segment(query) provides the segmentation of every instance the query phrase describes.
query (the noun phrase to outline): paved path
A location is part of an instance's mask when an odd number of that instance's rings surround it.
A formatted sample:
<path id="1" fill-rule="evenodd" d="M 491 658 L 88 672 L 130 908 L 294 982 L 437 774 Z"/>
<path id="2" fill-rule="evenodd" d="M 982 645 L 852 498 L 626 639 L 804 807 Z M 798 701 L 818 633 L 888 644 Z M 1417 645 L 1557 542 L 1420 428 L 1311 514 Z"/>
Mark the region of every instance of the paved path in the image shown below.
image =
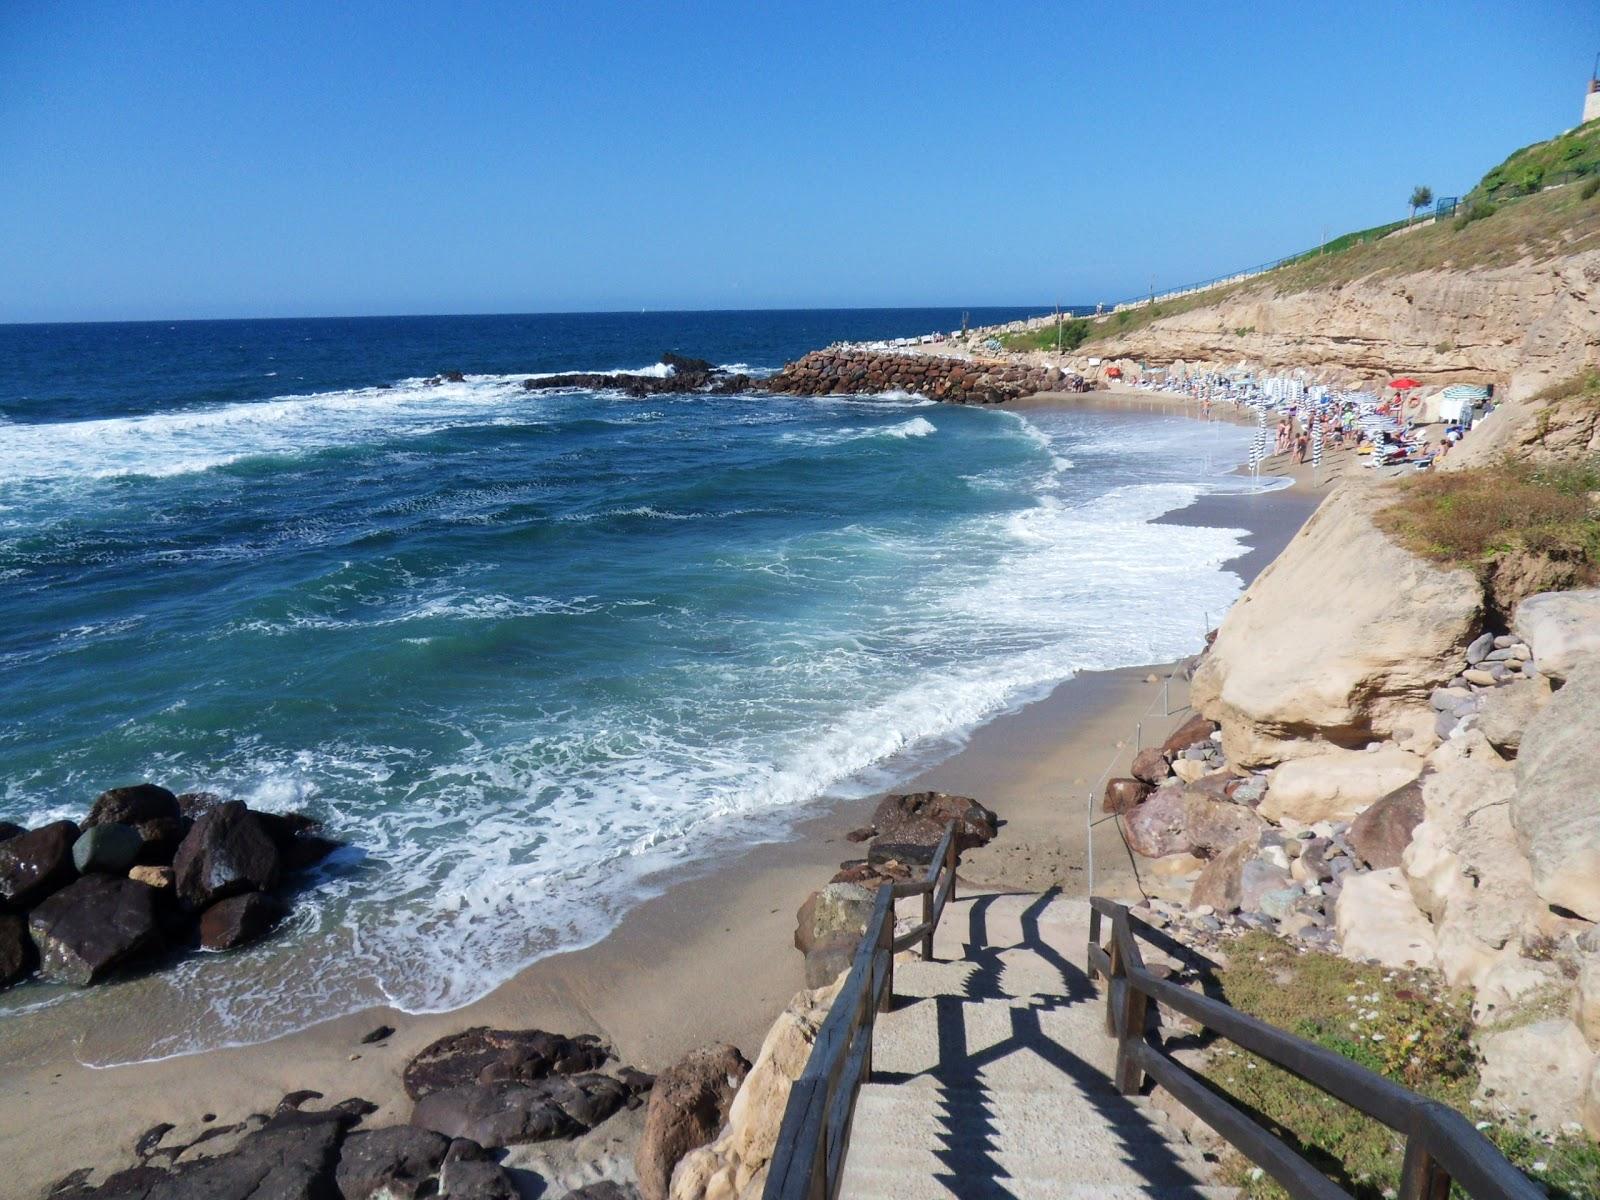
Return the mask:
<path id="1" fill-rule="evenodd" d="M 1104 1000 L 1081 969 L 1089 930 L 1087 902 L 1049 895 L 979 895 L 949 905 L 936 937 L 934 962 L 899 964 L 895 978 L 896 1009 L 877 1018 L 873 1081 L 861 1089 L 843 1181 L 845 1200 L 1027 1200 L 1047 1197 L 1074 1200 L 1227 1200 L 1234 1190 L 1207 1185 L 1207 1166 L 1188 1144 L 1166 1138 L 1145 1102 L 1117 1094 L 1110 1081 L 1115 1047 L 1104 1031 Z"/>

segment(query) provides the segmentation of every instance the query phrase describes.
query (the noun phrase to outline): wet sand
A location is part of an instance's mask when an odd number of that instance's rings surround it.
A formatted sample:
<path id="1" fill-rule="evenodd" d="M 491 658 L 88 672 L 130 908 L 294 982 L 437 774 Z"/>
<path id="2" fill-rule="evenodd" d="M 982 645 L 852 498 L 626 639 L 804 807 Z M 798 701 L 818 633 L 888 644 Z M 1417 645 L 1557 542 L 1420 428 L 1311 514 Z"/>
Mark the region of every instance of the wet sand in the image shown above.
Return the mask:
<path id="1" fill-rule="evenodd" d="M 12 1165 L 4 1195 L 35 1196 L 75 1167 L 129 1165 L 136 1136 L 158 1121 L 197 1122 L 207 1113 L 226 1121 L 271 1108 L 285 1092 L 309 1087 L 335 1100 L 359 1094 L 381 1106 L 368 1126 L 406 1120 L 410 1109 L 398 1080 L 404 1061 L 439 1036 L 476 1024 L 599 1032 L 628 1063 L 656 1071 L 706 1041 L 730 1041 L 752 1058 L 772 1020 L 803 982 L 803 963 L 792 944 L 796 908 L 858 849 L 843 835 L 869 818 L 871 801 L 822 802 L 783 841 L 759 845 L 713 864 L 684 871 L 596 946 L 545 958 L 474 1005 L 448 1013 L 416 1016 L 379 1008 L 330 1021 L 266 1044 L 104 1069 L 83 1066 L 78 1056 L 88 1040 L 102 1048 L 116 1030 L 83 1028 L 73 1006 L 11 1019 L 0 1049 L 9 1067 L 0 1080 L 0 1158 Z M 1101 779 L 1124 770 L 1140 742 L 1159 741 L 1186 716 L 1186 685 L 1172 663 L 1079 675 L 1041 699 L 978 728 L 954 756 L 920 773 L 903 790 L 939 789 L 974 795 L 998 811 L 1006 824 L 995 844 L 966 856 L 962 877 L 983 886 L 1024 891 L 1060 884 L 1070 895 L 1087 892 L 1091 836 L 1096 893 L 1135 896 L 1140 886 L 1114 824 L 1097 811 Z M 1280 550 L 1321 499 L 1308 481 L 1273 493 L 1209 497 L 1161 521 L 1249 529 L 1247 552 L 1229 566 L 1247 582 Z M 397 1031 L 379 1046 L 360 1045 L 361 1037 L 382 1023 Z M 605 1152 L 626 1155 L 632 1148 L 618 1143 Z"/>

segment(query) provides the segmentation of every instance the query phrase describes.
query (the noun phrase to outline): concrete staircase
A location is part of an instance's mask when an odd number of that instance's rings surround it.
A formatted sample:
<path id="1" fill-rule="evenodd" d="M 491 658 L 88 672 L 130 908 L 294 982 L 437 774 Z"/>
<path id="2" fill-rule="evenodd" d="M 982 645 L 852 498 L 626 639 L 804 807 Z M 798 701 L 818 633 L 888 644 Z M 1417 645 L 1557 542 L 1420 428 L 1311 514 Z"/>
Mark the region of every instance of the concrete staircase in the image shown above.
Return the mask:
<path id="1" fill-rule="evenodd" d="M 1086 902 L 1045 894 L 972 896 L 949 904 L 935 938 L 935 961 L 896 964 L 896 1010 L 877 1016 L 872 1081 L 860 1091 L 841 1191 L 846 1200 L 1024 1200 L 1048 1197 L 1075 1200 L 1229 1200 L 1237 1192 L 1208 1184 L 1208 1166 L 1190 1146 L 1162 1131 L 1160 1117 L 1142 1100 L 1119 1095 L 1110 1082 L 1115 1047 L 1104 1031 L 1104 997 L 1083 971 L 1089 912 Z"/>

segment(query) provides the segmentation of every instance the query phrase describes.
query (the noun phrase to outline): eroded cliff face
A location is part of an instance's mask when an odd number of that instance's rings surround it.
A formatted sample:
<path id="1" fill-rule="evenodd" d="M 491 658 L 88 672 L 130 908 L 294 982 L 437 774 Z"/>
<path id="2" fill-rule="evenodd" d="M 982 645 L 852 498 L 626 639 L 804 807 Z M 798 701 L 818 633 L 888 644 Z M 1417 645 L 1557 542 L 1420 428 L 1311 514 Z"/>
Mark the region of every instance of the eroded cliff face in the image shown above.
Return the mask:
<path id="1" fill-rule="evenodd" d="M 1268 369 L 1304 367 L 1332 376 L 1369 377 L 1404 372 L 1429 383 L 1464 379 L 1494 381 L 1509 399 L 1518 399 L 1600 362 L 1600 250 L 1504 267 L 1373 276 L 1312 290 L 1283 293 L 1270 279 L 1224 292 L 1215 303 L 1162 318 L 1129 333 L 1092 343 L 1086 351 L 1107 358 L 1126 358 L 1161 364 L 1177 361 L 1233 366 L 1242 361 Z"/>

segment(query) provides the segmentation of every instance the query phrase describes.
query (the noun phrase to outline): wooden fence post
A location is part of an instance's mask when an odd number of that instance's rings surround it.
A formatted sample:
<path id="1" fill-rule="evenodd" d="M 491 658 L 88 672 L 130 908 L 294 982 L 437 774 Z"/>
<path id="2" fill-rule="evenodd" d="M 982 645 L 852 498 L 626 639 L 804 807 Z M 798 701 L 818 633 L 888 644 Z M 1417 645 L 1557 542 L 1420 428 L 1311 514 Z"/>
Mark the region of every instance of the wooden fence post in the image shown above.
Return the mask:
<path id="1" fill-rule="evenodd" d="M 878 933 L 878 944 L 883 954 L 884 962 L 885 984 L 879 1004 L 878 1011 L 883 1012 L 891 1011 L 893 1003 L 894 955 L 893 943 L 895 923 L 893 902 L 890 903 L 887 916 Z M 884 882 L 880 887 L 892 887 L 892 883 Z"/>
<path id="2" fill-rule="evenodd" d="M 934 950 L 934 894 L 936 885 L 923 893 L 922 898 L 922 921 L 926 928 L 921 947 L 921 956 L 924 961 L 932 961 Z"/>
<path id="3" fill-rule="evenodd" d="M 951 830 L 946 856 L 946 868 L 950 875 L 947 897 L 947 902 L 956 900 L 956 872 L 958 860 L 958 850 L 957 846 L 958 834 L 957 830 Z"/>
<path id="4" fill-rule="evenodd" d="M 1400 1182 L 1399 1200 L 1448 1200 L 1452 1182 L 1448 1173 L 1427 1151 L 1423 1138 L 1413 1131 L 1407 1138 Z"/>

